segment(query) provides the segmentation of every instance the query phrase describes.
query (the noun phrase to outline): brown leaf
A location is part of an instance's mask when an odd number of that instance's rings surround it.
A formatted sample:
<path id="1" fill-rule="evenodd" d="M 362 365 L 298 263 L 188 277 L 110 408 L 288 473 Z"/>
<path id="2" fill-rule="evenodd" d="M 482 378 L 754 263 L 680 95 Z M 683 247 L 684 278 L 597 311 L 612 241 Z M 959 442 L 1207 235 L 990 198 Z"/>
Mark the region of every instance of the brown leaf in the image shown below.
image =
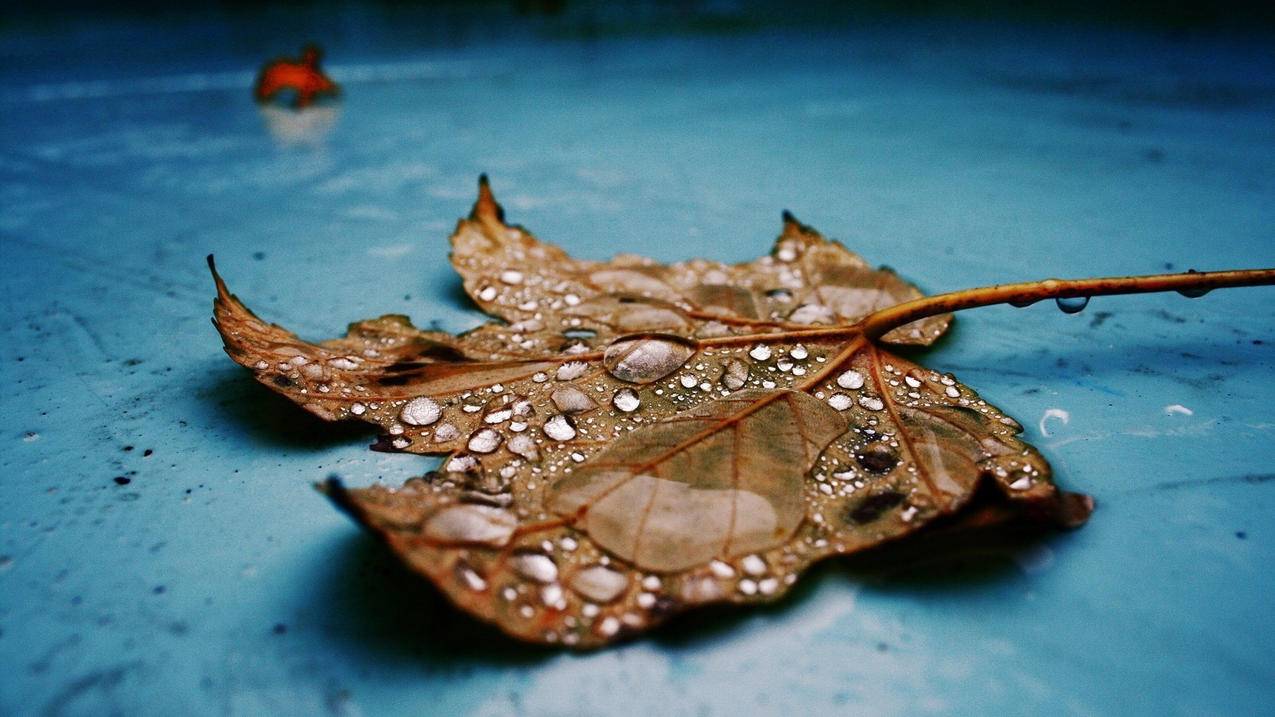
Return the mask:
<path id="1" fill-rule="evenodd" d="M 474 212 L 456 228 L 452 259 L 471 297 L 502 321 L 456 337 L 415 329 L 405 318 L 393 316 L 353 325 L 346 337 L 314 345 L 255 317 L 218 281 L 214 320 L 233 359 L 254 371 L 258 380 L 325 419 L 360 419 L 384 430 L 379 449 L 447 456 L 439 471 L 396 488 L 325 486 L 329 495 L 462 608 L 525 640 L 593 646 L 658 624 L 676 612 L 704 603 L 769 601 L 781 596 L 810 563 L 903 536 L 962 509 L 986 478 L 1011 502 L 1048 518 L 1084 519 L 1091 503 L 1062 500 L 1039 453 L 1016 438 L 1020 426 L 953 379 L 889 354 L 865 337 L 853 320 L 919 293 L 789 217 L 772 256 L 734 266 L 699 260 L 663 266 L 632 257 L 603 262 L 580 261 L 508 224 L 483 180 Z M 918 321 L 886 334 L 902 342 L 929 343 L 949 322 L 943 317 Z"/>

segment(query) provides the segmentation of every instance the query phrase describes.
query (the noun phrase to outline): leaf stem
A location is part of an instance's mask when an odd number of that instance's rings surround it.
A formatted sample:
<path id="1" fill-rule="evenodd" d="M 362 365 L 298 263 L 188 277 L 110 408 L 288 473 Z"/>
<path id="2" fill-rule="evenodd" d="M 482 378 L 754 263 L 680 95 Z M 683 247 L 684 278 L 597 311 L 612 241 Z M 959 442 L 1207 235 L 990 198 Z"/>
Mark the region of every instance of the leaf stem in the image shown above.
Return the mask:
<path id="1" fill-rule="evenodd" d="M 1001 284 L 952 292 L 913 300 L 878 311 L 862 319 L 858 325 L 868 339 L 875 339 L 896 328 L 927 317 L 960 310 L 1004 303 L 1024 305 L 1047 299 L 1052 299 L 1161 292 L 1170 290 L 1202 292 L 1217 288 L 1266 285 L 1275 285 L 1275 269 L 1256 269 L 1065 280 L 1055 279 L 1009 284 Z"/>

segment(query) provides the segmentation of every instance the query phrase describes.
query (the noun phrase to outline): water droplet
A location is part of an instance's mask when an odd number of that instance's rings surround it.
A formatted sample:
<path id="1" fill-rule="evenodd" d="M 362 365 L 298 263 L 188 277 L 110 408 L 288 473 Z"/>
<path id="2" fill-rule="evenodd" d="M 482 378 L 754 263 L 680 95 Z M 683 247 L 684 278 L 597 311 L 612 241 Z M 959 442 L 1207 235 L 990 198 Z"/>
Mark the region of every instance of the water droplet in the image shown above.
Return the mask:
<path id="1" fill-rule="evenodd" d="M 514 570 L 524 578 L 541 583 L 552 583 L 557 579 L 558 569 L 552 558 L 540 553 L 529 552 L 515 554 L 512 560 Z"/>
<path id="2" fill-rule="evenodd" d="M 1182 289 L 1178 290 L 1178 293 L 1183 296 L 1189 298 L 1199 298 L 1204 296 L 1209 293 L 1212 289 L 1204 288 L 1193 288 L 1191 289 Z M 1190 268 L 1187 273 L 1190 274 L 1198 274 L 1198 271 Z"/>
<path id="3" fill-rule="evenodd" d="M 400 413 L 400 417 L 404 422 L 414 426 L 426 426 L 435 422 L 442 416 L 442 410 L 436 402 L 426 397 L 419 397 L 413 399 L 404 405 Z"/>
<path id="4" fill-rule="evenodd" d="M 608 371 L 617 378 L 630 383 L 645 384 L 658 380 L 678 370 L 695 352 L 694 346 L 682 339 L 675 337 L 645 337 L 620 339 L 612 343 L 605 351 L 603 361 Z"/>
<path id="5" fill-rule="evenodd" d="M 770 346 L 764 345 L 758 345 L 749 351 L 749 356 L 758 361 L 764 361 L 769 359 L 772 354 Z"/>
<path id="6" fill-rule="evenodd" d="M 1068 314 L 1075 314 L 1084 310 L 1089 302 L 1089 296 L 1082 296 L 1078 297 L 1060 297 L 1055 299 L 1056 304 L 1061 311 Z"/>
<path id="7" fill-rule="evenodd" d="M 808 356 L 808 351 L 803 345 L 798 345 L 789 351 L 789 355 L 794 359 L 799 360 L 805 360 Z"/>
<path id="8" fill-rule="evenodd" d="M 728 579 L 734 576 L 734 569 L 728 564 L 719 560 L 715 560 L 709 563 L 710 572 L 716 577 L 720 579 Z"/>
<path id="9" fill-rule="evenodd" d="M 510 451 L 528 460 L 534 461 L 539 459 L 539 455 L 537 447 L 534 440 L 528 435 L 520 433 L 510 438 L 508 445 Z"/>
<path id="10" fill-rule="evenodd" d="M 500 445 L 503 440 L 502 436 L 496 430 L 489 428 L 483 428 L 471 435 L 467 445 L 470 450 L 476 453 L 486 454 L 494 452 Z"/>
<path id="11" fill-rule="evenodd" d="M 455 567 L 455 574 L 457 579 L 464 585 L 471 590 L 478 592 L 485 590 L 487 585 L 485 580 L 471 567 L 466 563 L 460 560 Z"/>
<path id="12" fill-rule="evenodd" d="M 354 415 L 359 416 L 363 415 L 366 411 L 366 407 L 364 404 L 356 402 L 350 406 L 350 412 Z"/>
<path id="13" fill-rule="evenodd" d="M 563 413 L 579 413 L 589 411 L 597 408 L 598 404 L 588 395 L 574 386 L 564 386 L 555 390 L 550 397 L 555 406 Z"/>
<path id="14" fill-rule="evenodd" d="M 612 403 L 615 408 L 626 413 L 635 411 L 640 406 L 640 399 L 637 393 L 633 389 L 627 388 L 621 388 L 615 392 L 612 398 Z"/>
<path id="15" fill-rule="evenodd" d="M 859 397 L 858 401 L 859 405 L 866 409 L 873 411 L 881 411 L 884 407 L 883 401 L 877 397 L 864 395 Z"/>
<path id="16" fill-rule="evenodd" d="M 463 504 L 443 508 L 428 519 L 423 528 L 423 534 L 426 538 L 443 543 L 483 545 L 493 547 L 502 547 L 510 541 L 517 526 L 517 519 L 514 514 L 502 508 L 484 505 Z"/>
<path id="17" fill-rule="evenodd" d="M 577 361 L 561 364 L 556 371 L 555 377 L 561 381 L 568 381 L 579 377 L 587 370 L 588 366 L 586 363 Z"/>
<path id="18" fill-rule="evenodd" d="M 572 439 L 576 436 L 577 432 L 574 424 L 568 416 L 562 414 L 558 414 L 549 418 L 544 424 L 543 429 L 547 436 L 557 441 L 566 441 Z"/>
<path id="19" fill-rule="evenodd" d="M 744 573 L 755 577 L 765 574 L 767 570 L 767 566 L 764 560 L 759 556 L 754 554 L 744 557 L 741 561 L 740 566 Z"/>
<path id="20" fill-rule="evenodd" d="M 846 371 L 839 375 L 836 381 L 840 387 L 853 390 L 861 388 L 864 384 L 865 380 L 864 375 L 858 371 L 852 369 Z"/>
<path id="21" fill-rule="evenodd" d="M 880 446 L 874 446 L 866 449 L 855 458 L 863 468 L 873 473 L 882 474 L 889 473 L 899 462 L 898 456 L 888 449 Z"/>
<path id="22" fill-rule="evenodd" d="M 548 380 L 548 375 L 542 372 L 536 372 L 532 377 L 533 382 L 538 383 L 542 383 Z"/>
<path id="23" fill-rule="evenodd" d="M 696 386 L 699 380 L 694 375 L 688 374 L 683 374 L 679 379 L 680 384 L 685 388 L 692 388 Z"/>
<path id="24" fill-rule="evenodd" d="M 947 386 L 945 389 L 945 395 L 951 398 L 959 398 L 961 394 L 959 390 L 954 386 Z"/>
<path id="25" fill-rule="evenodd" d="M 778 590 L 779 582 L 777 578 L 772 577 L 763 579 L 758 582 L 759 591 L 764 595 L 773 595 Z"/>
<path id="26" fill-rule="evenodd" d="M 922 385 L 922 381 L 913 375 L 910 374 L 905 376 L 904 380 L 907 385 L 912 388 L 918 388 Z"/>
<path id="27" fill-rule="evenodd" d="M 503 422 L 511 418 L 513 413 L 512 408 L 506 407 L 488 413 L 484 418 L 484 422 L 488 424 L 495 425 Z"/>
<path id="28" fill-rule="evenodd" d="M 612 637 L 618 632 L 621 626 L 620 620 L 614 616 L 607 616 L 598 623 L 595 629 L 596 633 L 602 637 Z"/>
<path id="29" fill-rule="evenodd" d="M 793 323 L 806 325 L 820 323 L 829 323 L 835 318 L 835 314 L 830 308 L 817 304 L 803 304 L 789 315 L 788 320 Z"/>
<path id="30" fill-rule="evenodd" d="M 575 573 L 568 581 L 569 586 L 575 591 L 591 601 L 604 604 L 614 601 L 627 589 L 629 580 L 624 574 L 602 565 L 598 564 L 583 569 Z"/>
<path id="31" fill-rule="evenodd" d="M 1011 301 L 1007 302 L 1012 306 L 1016 308 L 1024 308 L 1032 305 L 1038 302 L 1040 299 L 1025 299 L 1027 300 Z"/>
<path id="32" fill-rule="evenodd" d="M 518 285 L 522 283 L 524 278 L 521 272 L 514 270 L 504 270 L 499 277 L 501 282 L 510 285 Z"/>
<path id="33" fill-rule="evenodd" d="M 578 306 L 581 302 L 581 297 L 573 293 L 569 293 L 563 296 L 563 301 L 569 306 Z"/>
<path id="34" fill-rule="evenodd" d="M 721 380 L 722 385 L 729 390 L 736 390 L 744 386 L 750 374 L 750 370 L 747 363 L 737 358 L 731 358 L 726 365 Z"/>
<path id="35" fill-rule="evenodd" d="M 749 596 L 757 594 L 758 587 L 756 581 L 747 578 L 739 581 L 738 586 L 737 586 L 740 593 Z"/>
<path id="36" fill-rule="evenodd" d="M 828 398 L 828 404 L 836 410 L 843 411 L 847 409 L 852 405 L 853 401 L 848 395 L 840 393 L 836 393 Z"/>
<path id="37" fill-rule="evenodd" d="M 459 435 L 459 431 L 456 426 L 450 423 L 443 423 L 435 430 L 434 439 L 435 442 L 443 442 L 456 439 Z"/>
<path id="38" fill-rule="evenodd" d="M 467 455 L 459 455 L 451 458 L 446 465 L 446 471 L 451 472 L 462 473 L 474 470 L 478 467 L 478 462 L 473 456 Z"/>

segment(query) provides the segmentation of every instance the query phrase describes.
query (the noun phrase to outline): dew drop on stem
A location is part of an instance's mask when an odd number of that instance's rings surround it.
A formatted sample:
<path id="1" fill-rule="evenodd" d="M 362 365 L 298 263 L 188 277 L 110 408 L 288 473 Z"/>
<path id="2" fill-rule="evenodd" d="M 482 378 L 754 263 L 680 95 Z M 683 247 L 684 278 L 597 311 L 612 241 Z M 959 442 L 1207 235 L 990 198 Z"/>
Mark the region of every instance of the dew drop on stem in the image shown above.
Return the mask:
<path id="1" fill-rule="evenodd" d="M 1057 306 L 1063 313 L 1074 314 L 1082 312 L 1087 306 L 1091 297 L 1085 296 L 1078 297 L 1059 297 L 1055 299 Z"/>
<path id="2" fill-rule="evenodd" d="M 1181 289 L 1176 292 L 1187 298 L 1199 298 L 1204 296 L 1209 293 L 1210 289 L 1204 288 L 1192 288 L 1188 289 Z M 1196 269 L 1191 269 L 1186 273 L 1191 274 L 1197 274 L 1199 273 Z"/>

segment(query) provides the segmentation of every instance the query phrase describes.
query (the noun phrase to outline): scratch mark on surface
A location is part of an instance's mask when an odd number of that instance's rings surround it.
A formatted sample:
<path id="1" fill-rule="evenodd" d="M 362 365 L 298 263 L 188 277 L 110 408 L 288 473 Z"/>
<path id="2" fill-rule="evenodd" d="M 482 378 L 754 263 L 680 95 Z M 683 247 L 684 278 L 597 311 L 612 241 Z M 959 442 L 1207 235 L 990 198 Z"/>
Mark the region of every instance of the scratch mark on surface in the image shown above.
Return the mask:
<path id="1" fill-rule="evenodd" d="M 1260 474 L 1246 474 L 1206 478 L 1185 479 L 1158 483 L 1121 492 L 1121 494 L 1132 494 L 1156 491 L 1169 491 L 1214 485 L 1227 484 L 1258 485 L 1275 481 L 1275 473 L 1262 473 Z"/>
<path id="2" fill-rule="evenodd" d="M 1049 408 L 1043 414 L 1038 424 L 1039 431 L 1043 436 L 1048 437 L 1052 435 L 1046 426 L 1046 422 L 1050 419 L 1055 419 L 1059 420 L 1065 425 L 1069 424 L 1070 418 L 1069 412 L 1058 408 Z"/>

